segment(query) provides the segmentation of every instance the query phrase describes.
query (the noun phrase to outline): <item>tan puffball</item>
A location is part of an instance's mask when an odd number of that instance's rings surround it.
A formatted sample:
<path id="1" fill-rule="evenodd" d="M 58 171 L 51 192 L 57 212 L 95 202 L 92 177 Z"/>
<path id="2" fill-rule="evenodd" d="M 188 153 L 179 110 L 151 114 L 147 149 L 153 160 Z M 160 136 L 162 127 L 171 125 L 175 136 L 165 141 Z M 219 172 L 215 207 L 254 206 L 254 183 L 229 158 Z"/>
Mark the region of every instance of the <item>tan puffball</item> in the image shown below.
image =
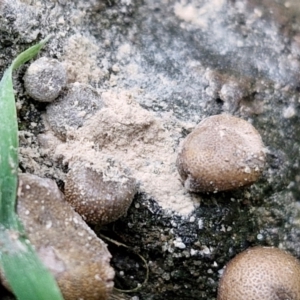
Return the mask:
<path id="1" fill-rule="evenodd" d="M 20 174 L 19 178 L 17 211 L 29 239 L 43 263 L 49 269 L 56 279 L 65 300 L 76 300 L 80 299 L 99 300 L 107 300 L 113 288 L 114 271 L 110 265 L 111 256 L 105 243 L 100 239 L 96 235 L 83 220 L 64 199 L 54 180 L 43 178 L 29 174 Z"/>
<path id="2" fill-rule="evenodd" d="M 67 79 L 67 75 L 63 65 L 57 60 L 45 57 L 41 57 L 32 63 L 27 70 L 24 77 L 24 82 L 26 90 L 29 96 L 38 101 L 43 102 L 51 102 L 58 97 L 62 89 L 66 85 Z"/>
<path id="3" fill-rule="evenodd" d="M 88 223 L 95 224 L 106 224 L 114 221 L 126 213 L 131 203 L 136 192 L 136 181 L 123 170 L 107 161 L 107 166 L 100 170 L 94 169 L 83 162 L 77 162 L 71 165 L 71 168 L 66 177 L 65 186 L 65 195 L 66 199 L 73 207 Z"/>
<path id="4" fill-rule="evenodd" d="M 187 190 L 194 192 L 215 192 L 234 189 L 242 186 L 246 186 L 255 182 L 261 174 L 264 166 L 265 160 L 264 146 L 260 135 L 252 125 L 245 120 L 225 114 L 208 117 L 201 122 L 197 126 L 185 139 L 179 152 L 177 160 L 177 168 Z"/>
<path id="5" fill-rule="evenodd" d="M 219 284 L 217 300 L 251 300 L 255 299 L 264 300 L 300 300 L 300 262 L 290 254 L 276 248 L 268 247 L 253 247 L 239 254 L 228 263 Z"/>

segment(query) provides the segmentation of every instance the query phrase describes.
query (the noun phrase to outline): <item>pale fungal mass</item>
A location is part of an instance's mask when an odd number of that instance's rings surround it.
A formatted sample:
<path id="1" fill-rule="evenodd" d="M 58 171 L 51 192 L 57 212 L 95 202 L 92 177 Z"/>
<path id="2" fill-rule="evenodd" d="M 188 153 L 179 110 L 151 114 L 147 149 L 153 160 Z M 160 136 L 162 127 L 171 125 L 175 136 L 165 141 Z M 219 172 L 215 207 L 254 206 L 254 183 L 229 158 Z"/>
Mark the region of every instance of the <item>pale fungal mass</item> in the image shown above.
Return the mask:
<path id="1" fill-rule="evenodd" d="M 24 82 L 26 90 L 29 96 L 38 101 L 43 102 L 51 102 L 56 99 L 59 95 L 62 89 L 66 85 L 67 79 L 67 75 L 64 67 L 58 60 L 50 58 L 45 57 L 41 57 L 30 65 L 27 70 L 24 77 Z"/>
<path id="2" fill-rule="evenodd" d="M 178 121 L 173 115 L 168 113 L 158 117 L 154 112 L 146 110 L 136 100 L 136 92 L 121 91 L 120 93 L 110 91 L 102 92 L 98 89 L 96 93 L 82 93 L 84 87 L 81 83 L 75 94 L 69 90 L 70 97 L 64 93 L 71 85 L 67 88 L 57 100 L 47 106 L 47 111 L 44 117 L 46 130 L 39 146 L 48 154 L 50 160 L 66 165 L 79 160 L 85 160 L 95 165 L 106 155 L 112 157 L 117 161 L 122 162 L 131 170 L 132 176 L 139 181 L 139 192 L 148 197 L 155 199 L 163 209 L 171 209 L 186 215 L 194 210 L 194 196 L 183 189 L 175 165 L 177 154 L 175 150 L 177 146 L 177 141 L 180 137 L 182 128 L 190 128 L 195 124 Z M 65 176 L 57 176 L 63 180 Z M 73 97 L 76 102 L 71 101 Z M 94 95 L 98 97 L 90 97 Z"/>
<path id="3" fill-rule="evenodd" d="M 254 127 L 245 120 L 225 114 L 222 114 L 209 117 L 200 122 L 196 127 L 186 138 L 183 142 L 177 158 L 177 167 L 186 189 L 192 192 L 215 192 L 235 189 L 243 186 L 247 186 L 257 181 L 263 170 L 265 162 L 265 155 L 264 146 L 260 135 Z"/>
<path id="4" fill-rule="evenodd" d="M 101 225 L 113 222 L 126 213 L 131 203 L 136 192 L 136 181 L 125 170 L 121 170 L 120 167 L 114 165 L 114 162 L 108 160 L 102 170 L 96 169 L 84 162 L 79 161 L 72 164 L 65 180 L 65 195 L 66 199 L 72 206 L 84 219 L 88 223 Z"/>
<path id="5" fill-rule="evenodd" d="M 267 300 L 300 300 L 300 262 L 290 254 L 277 248 L 267 247 L 253 247 L 239 254 L 228 263 L 219 283 L 218 294 L 217 300 L 250 300 L 254 299 Z"/>

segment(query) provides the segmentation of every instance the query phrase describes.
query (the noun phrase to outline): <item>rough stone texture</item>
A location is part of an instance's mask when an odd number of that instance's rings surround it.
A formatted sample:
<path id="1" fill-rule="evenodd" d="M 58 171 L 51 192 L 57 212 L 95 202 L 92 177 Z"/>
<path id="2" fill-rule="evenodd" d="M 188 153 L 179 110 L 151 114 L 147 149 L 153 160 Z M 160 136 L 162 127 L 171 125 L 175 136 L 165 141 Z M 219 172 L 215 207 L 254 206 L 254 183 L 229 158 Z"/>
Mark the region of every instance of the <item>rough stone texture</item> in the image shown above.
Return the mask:
<path id="1" fill-rule="evenodd" d="M 191 122 L 193 126 L 183 126 L 173 135 L 175 144 L 184 138 L 198 122 L 206 117 L 224 112 L 240 117 L 252 123 L 261 135 L 268 150 L 266 156 L 266 167 L 259 182 L 247 189 L 212 195 L 194 196 L 198 204 L 190 215 L 186 216 L 161 209 L 155 200 L 140 192 L 135 199 L 127 215 L 115 223 L 102 229 L 108 235 L 126 244 L 144 256 L 150 267 L 149 281 L 144 287 L 130 296 L 142 299 L 216 299 L 218 282 L 222 268 L 233 256 L 250 246 L 258 245 L 275 246 L 285 249 L 300 257 L 299 153 L 300 145 L 299 112 L 300 108 L 299 99 L 300 12 L 297 0 L 285 1 L 257 0 L 237 1 L 173 0 L 165 2 L 157 0 L 88 1 L 4 0 L 0 3 L 0 60 L 1 72 L 7 67 L 16 54 L 50 33 L 55 34 L 40 55 L 58 59 L 64 64 L 68 74 L 69 83 L 78 82 L 91 85 L 103 91 L 131 90 L 134 99 L 147 109 L 160 115 L 169 113 L 182 122 Z M 21 130 L 20 168 L 25 171 L 55 178 L 62 188 L 66 166 L 59 159 L 54 160 L 41 150 L 36 135 L 45 132 L 40 112 L 45 112 L 45 105 L 34 103 L 26 96 L 22 80 L 26 66 L 15 74 L 15 85 Z M 134 253 L 122 258 L 122 249 L 111 245 L 117 276 L 117 288 L 132 288 L 144 280 L 145 270 L 139 259 Z"/>
<path id="2" fill-rule="evenodd" d="M 69 85 L 58 99 L 49 105 L 47 107 L 47 120 L 51 128 L 61 139 L 65 139 L 67 130 L 71 128 L 75 130 L 82 126 L 85 120 L 89 119 L 97 110 L 101 109 L 104 105 L 97 91 L 90 86 L 85 84 L 74 83 Z"/>
<path id="3" fill-rule="evenodd" d="M 20 174 L 19 179 L 17 210 L 29 239 L 34 246 L 39 256 L 47 268 L 51 271 L 58 283 L 65 300 L 88 299 L 107 300 L 113 287 L 114 272 L 110 265 L 111 256 L 107 249 L 106 244 L 96 236 L 94 232 L 90 229 L 82 219 L 67 203 L 53 180 L 42 178 L 29 174 Z"/>

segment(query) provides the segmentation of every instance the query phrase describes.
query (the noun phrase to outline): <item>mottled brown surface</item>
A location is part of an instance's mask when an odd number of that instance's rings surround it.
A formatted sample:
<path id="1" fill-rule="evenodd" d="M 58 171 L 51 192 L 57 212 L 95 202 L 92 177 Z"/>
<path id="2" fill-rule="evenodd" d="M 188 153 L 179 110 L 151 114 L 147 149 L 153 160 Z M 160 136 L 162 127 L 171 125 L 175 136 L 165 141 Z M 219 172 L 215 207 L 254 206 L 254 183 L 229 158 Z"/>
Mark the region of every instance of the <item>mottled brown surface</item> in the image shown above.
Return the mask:
<path id="1" fill-rule="evenodd" d="M 97 224 L 105 224 L 114 221 L 126 213 L 131 203 L 136 191 L 136 183 L 134 179 L 128 176 L 113 172 L 108 177 L 109 169 L 106 174 L 94 170 L 90 167 L 86 167 L 84 163 L 78 162 L 73 165 L 67 175 L 65 185 L 65 190 L 66 200 L 69 201 L 74 208 L 88 223 Z"/>
<path id="2" fill-rule="evenodd" d="M 276 248 L 266 247 L 256 247 L 246 250 L 238 255 L 227 265 L 224 273 L 219 285 L 218 300 L 248 300 L 252 299 L 269 300 L 300 300 L 300 262 L 290 254 Z"/>
<path id="3" fill-rule="evenodd" d="M 20 174 L 19 179 L 18 202 L 17 209 L 31 243 L 35 246 L 39 256 L 43 262 L 50 270 L 54 274 L 65 300 L 81 299 L 98 300 L 107 300 L 113 286 L 113 282 L 114 272 L 109 263 L 111 256 L 107 249 L 106 244 L 96 236 L 93 232 L 63 198 L 54 181 L 27 174 Z"/>
<path id="4" fill-rule="evenodd" d="M 234 189 L 243 186 L 250 185 L 258 179 L 264 167 L 265 156 L 263 147 L 263 143 L 259 134 L 251 124 L 241 119 L 225 114 L 221 114 L 204 119 L 187 137 L 184 141 L 178 156 L 177 162 L 178 170 L 184 182 L 185 187 L 190 191 L 199 192 L 214 192 Z"/>

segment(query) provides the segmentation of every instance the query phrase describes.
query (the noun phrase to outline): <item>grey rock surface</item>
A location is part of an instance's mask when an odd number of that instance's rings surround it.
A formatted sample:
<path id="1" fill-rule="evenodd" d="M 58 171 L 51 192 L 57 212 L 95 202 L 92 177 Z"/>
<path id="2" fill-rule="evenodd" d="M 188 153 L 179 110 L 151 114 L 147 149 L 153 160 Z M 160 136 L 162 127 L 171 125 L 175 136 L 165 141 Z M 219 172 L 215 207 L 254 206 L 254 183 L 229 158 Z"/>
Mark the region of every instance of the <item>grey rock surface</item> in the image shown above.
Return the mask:
<path id="1" fill-rule="evenodd" d="M 49 123 L 52 130 L 63 140 L 66 136 L 67 129 L 71 128 L 76 130 L 83 125 L 84 121 L 93 115 L 96 111 L 100 109 L 104 106 L 102 102 L 99 94 L 91 86 L 84 84 L 80 84 L 76 83 L 74 84 L 70 84 L 56 101 L 47 106 L 47 120 Z"/>
<path id="2" fill-rule="evenodd" d="M 126 216 L 111 225 L 101 228 L 101 232 L 128 245 L 146 259 L 150 267 L 149 281 L 138 291 L 129 295 L 135 299 L 215 299 L 218 281 L 224 265 L 236 254 L 253 245 L 279 246 L 300 258 L 299 152 L 300 134 L 299 130 L 300 12 L 297 0 L 285 1 L 258 0 L 238 1 L 172 0 L 167 2 L 147 0 L 97 1 L 44 1 L 6 1 L 0 2 L 0 64 L 2 73 L 15 55 L 48 34 L 54 35 L 40 55 L 61 60 L 67 71 L 69 83 L 79 82 L 93 86 L 100 93 L 130 91 L 130 99 L 163 121 L 166 114 L 172 115 L 172 122 L 164 122 L 162 128 L 170 135 L 174 154 L 182 139 L 205 117 L 225 112 L 251 122 L 261 135 L 266 146 L 267 164 L 260 181 L 249 188 L 225 193 L 192 195 L 195 209 L 186 214 L 170 209 L 163 209 L 159 198 L 149 194 L 141 188 Z M 55 178 L 62 188 L 68 164 L 65 157 L 54 157 L 42 149 L 36 136 L 49 130 L 43 119 L 46 107 L 35 102 L 26 95 L 22 79 L 26 70 L 25 66 L 14 76 L 21 131 L 20 167 L 23 171 Z M 145 278 L 145 268 L 136 253 L 110 245 L 117 274 L 116 286 L 123 289 L 132 289 Z M 96 151 L 111 150 L 119 147 L 117 138 L 101 136 L 101 145 L 93 141 Z M 150 128 L 156 122 L 140 123 L 139 130 Z M 158 162 L 153 170 L 159 179 L 159 169 L 166 161 Z M 121 128 L 124 134 L 132 129 L 130 122 Z M 67 134 L 67 143 L 75 136 Z M 135 135 L 142 140 L 143 135 L 139 133 Z M 56 143 L 49 139 L 52 146 Z"/>

